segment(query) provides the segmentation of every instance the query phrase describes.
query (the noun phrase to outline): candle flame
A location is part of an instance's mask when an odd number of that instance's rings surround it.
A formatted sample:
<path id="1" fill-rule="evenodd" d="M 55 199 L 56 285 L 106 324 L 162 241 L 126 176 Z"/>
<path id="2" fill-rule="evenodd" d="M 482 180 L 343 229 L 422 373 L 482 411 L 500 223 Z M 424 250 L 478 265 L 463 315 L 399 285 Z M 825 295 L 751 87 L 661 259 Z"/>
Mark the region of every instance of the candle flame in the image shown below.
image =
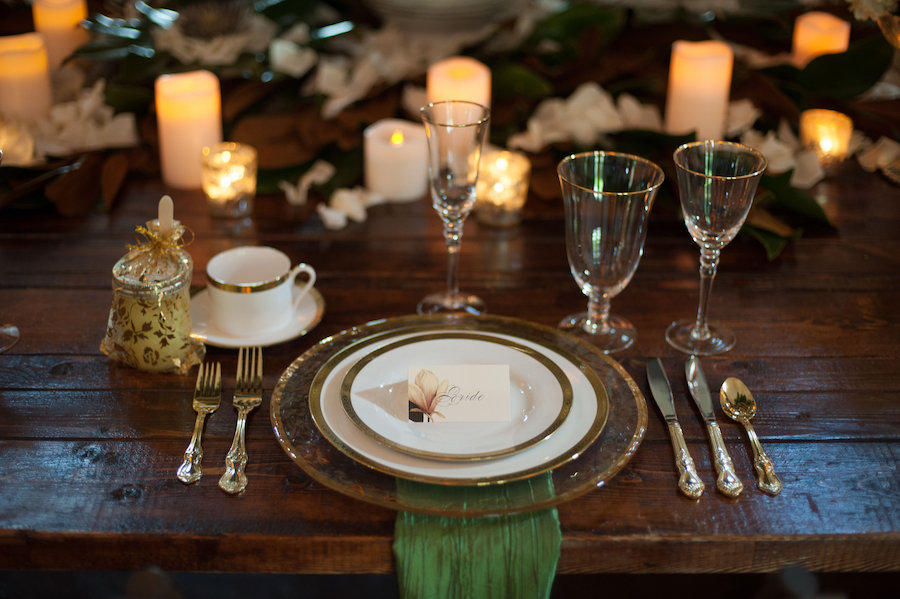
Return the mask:
<path id="1" fill-rule="evenodd" d="M 391 134 L 390 141 L 391 145 L 402 145 L 404 142 L 404 137 L 402 131 L 396 130 Z"/>

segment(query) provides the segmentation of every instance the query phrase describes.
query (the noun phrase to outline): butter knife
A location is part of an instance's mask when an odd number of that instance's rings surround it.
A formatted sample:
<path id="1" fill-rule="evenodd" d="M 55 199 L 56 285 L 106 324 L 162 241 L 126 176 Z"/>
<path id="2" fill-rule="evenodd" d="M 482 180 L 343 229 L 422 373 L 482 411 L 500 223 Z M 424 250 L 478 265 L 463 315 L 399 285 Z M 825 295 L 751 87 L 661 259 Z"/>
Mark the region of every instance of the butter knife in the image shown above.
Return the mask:
<path id="1" fill-rule="evenodd" d="M 682 430 L 677 418 L 670 386 L 659 358 L 653 358 L 648 361 L 646 369 L 651 393 L 667 424 L 675 457 L 676 466 L 680 474 L 678 485 L 679 489 L 687 496 L 695 499 L 701 496 L 705 487 L 697 474 L 696 469 L 685 442 Z"/>
<path id="2" fill-rule="evenodd" d="M 717 489 L 728 497 L 738 497 L 743 489 L 743 484 L 735 473 L 733 463 L 727 451 L 721 432 L 715 419 L 712 401 L 707 383 L 699 358 L 692 354 L 685 363 L 685 373 L 689 391 L 705 422 L 709 436 L 712 453 L 717 474 Z"/>

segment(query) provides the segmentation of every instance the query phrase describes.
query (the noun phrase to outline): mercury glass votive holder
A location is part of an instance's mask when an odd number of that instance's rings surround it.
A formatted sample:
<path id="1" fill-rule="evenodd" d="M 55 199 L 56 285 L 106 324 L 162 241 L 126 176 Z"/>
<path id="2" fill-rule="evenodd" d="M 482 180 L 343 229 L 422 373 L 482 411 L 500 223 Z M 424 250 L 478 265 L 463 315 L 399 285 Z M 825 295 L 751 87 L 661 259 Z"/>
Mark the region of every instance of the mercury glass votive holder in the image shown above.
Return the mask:
<path id="1" fill-rule="evenodd" d="M 257 151 L 249 145 L 232 142 L 223 142 L 202 150 L 202 187 L 211 213 L 214 217 L 227 218 L 242 218 L 251 215 L 257 185 Z"/>
<path id="2" fill-rule="evenodd" d="M 821 109 L 812 109 L 802 112 L 800 118 L 800 135 L 803 146 L 814 151 L 821 166 L 825 169 L 835 166 L 844 160 L 847 153 L 853 129 L 852 120 L 847 116 L 836 111 Z"/>
<path id="3" fill-rule="evenodd" d="M 503 150 L 490 150 L 482 155 L 476 190 L 475 216 L 478 221 L 489 226 L 504 227 L 514 226 L 521 221 L 521 212 L 527 197 L 531 167 L 530 161 L 524 154 Z"/>

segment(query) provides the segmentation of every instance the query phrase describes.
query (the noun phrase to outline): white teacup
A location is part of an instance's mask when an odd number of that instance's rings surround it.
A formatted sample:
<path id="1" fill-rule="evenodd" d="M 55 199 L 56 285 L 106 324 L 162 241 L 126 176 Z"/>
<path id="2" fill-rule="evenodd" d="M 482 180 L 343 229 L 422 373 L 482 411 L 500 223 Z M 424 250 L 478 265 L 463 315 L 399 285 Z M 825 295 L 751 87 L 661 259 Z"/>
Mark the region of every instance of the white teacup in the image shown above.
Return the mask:
<path id="1" fill-rule="evenodd" d="M 206 269 L 210 302 L 210 318 L 215 327 L 225 333 L 242 337 L 271 331 L 285 325 L 292 317 L 302 299 L 316 281 L 316 273 L 312 266 L 301 263 L 291 269 L 290 257 L 275 248 L 260 246 L 247 246 L 230 249 L 216 255 L 208 263 Z M 301 287 L 295 287 L 295 279 L 300 272 L 307 272 L 308 279 Z"/>

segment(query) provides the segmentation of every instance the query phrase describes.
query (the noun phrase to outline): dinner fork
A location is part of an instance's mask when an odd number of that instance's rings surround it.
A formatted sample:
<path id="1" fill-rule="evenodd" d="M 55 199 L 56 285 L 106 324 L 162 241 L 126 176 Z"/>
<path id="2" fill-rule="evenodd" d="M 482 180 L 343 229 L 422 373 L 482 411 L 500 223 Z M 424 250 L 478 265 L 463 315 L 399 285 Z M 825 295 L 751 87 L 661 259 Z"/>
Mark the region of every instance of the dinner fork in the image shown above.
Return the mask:
<path id="1" fill-rule="evenodd" d="M 239 349 L 235 391 L 233 401 L 238 417 L 232 445 L 225 459 L 226 468 L 218 483 L 220 488 L 229 493 L 236 494 L 244 490 L 247 485 L 247 478 L 244 472 L 248 457 L 245 446 L 245 437 L 246 421 L 248 414 L 262 403 L 262 351 L 261 347 Z"/>
<path id="2" fill-rule="evenodd" d="M 191 440 L 184 454 L 184 460 L 177 470 L 177 478 L 187 484 L 194 483 L 202 477 L 202 468 L 201 464 L 203 455 L 201 438 L 205 417 L 213 412 L 219 407 L 221 392 L 221 370 L 219 362 L 200 364 L 192 405 L 193 409 L 197 414 Z"/>

